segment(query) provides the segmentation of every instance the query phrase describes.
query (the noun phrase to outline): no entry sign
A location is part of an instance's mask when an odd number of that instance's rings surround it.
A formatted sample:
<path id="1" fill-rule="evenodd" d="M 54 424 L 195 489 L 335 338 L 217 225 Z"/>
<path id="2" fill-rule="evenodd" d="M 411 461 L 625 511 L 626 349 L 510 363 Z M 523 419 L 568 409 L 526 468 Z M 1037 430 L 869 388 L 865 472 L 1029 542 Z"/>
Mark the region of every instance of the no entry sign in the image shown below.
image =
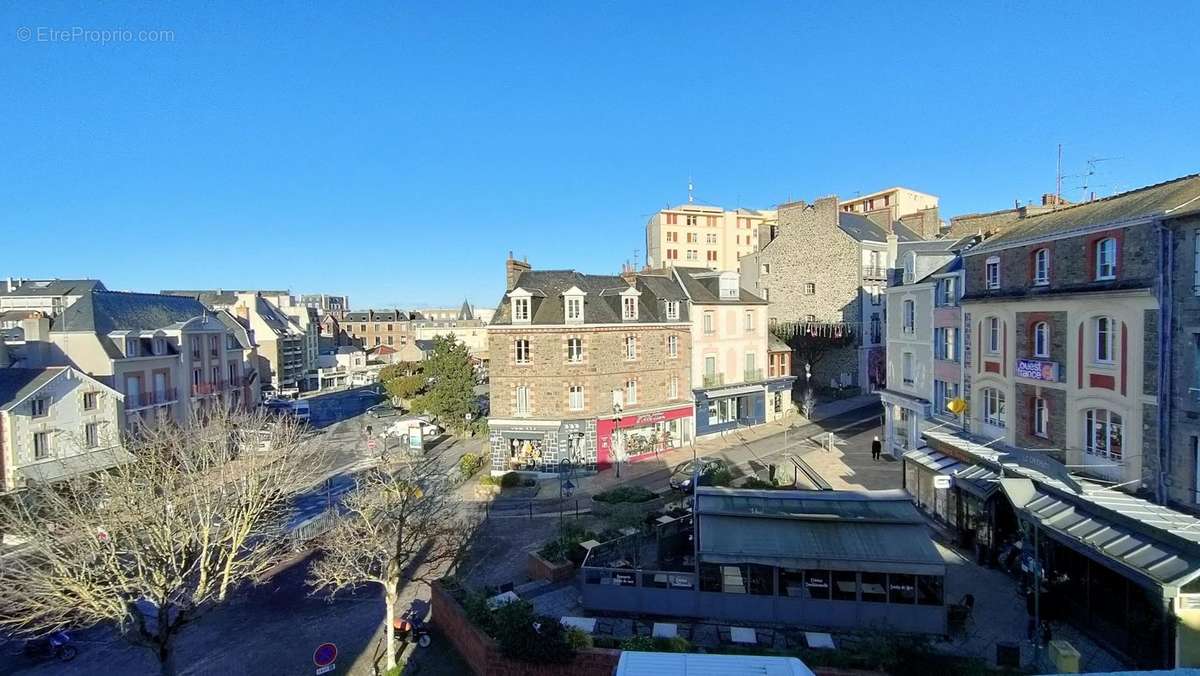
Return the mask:
<path id="1" fill-rule="evenodd" d="M 333 664 L 336 659 L 337 653 L 337 648 L 335 644 L 331 643 L 322 643 L 315 651 L 313 655 L 314 664 L 319 667 L 324 667 Z"/>

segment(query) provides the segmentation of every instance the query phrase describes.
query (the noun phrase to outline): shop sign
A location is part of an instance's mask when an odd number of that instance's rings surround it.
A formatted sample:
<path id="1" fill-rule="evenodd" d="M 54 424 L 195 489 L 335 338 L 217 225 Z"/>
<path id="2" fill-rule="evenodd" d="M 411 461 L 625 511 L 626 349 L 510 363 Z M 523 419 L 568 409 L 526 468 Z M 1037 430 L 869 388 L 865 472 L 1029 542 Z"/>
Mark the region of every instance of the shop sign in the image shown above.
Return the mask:
<path id="1" fill-rule="evenodd" d="M 583 420 L 573 420 L 569 421 L 564 421 L 561 425 L 561 431 L 568 434 L 582 434 L 586 433 L 586 425 L 587 421 Z"/>
<path id="2" fill-rule="evenodd" d="M 1015 375 L 1018 377 L 1048 382 L 1058 382 L 1058 362 L 1036 360 L 1018 359 L 1016 363 Z"/>
<path id="3" fill-rule="evenodd" d="M 547 428 L 538 426 L 512 426 L 501 428 L 498 431 L 505 436 L 511 438 L 518 435 L 533 434 L 539 437 L 543 436 L 548 430 Z"/>

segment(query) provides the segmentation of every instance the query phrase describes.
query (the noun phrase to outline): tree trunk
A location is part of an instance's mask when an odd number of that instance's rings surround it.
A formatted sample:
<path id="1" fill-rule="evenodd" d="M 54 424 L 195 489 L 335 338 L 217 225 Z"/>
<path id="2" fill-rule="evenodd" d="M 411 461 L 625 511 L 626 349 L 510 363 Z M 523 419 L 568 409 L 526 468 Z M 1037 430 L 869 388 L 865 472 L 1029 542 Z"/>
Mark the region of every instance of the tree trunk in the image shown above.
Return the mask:
<path id="1" fill-rule="evenodd" d="M 157 651 L 157 655 L 160 665 L 160 672 L 161 676 L 175 676 L 176 672 L 175 655 L 171 647 L 167 642 L 159 645 Z"/>
<path id="2" fill-rule="evenodd" d="M 392 670 L 396 665 L 396 654 L 394 644 L 394 613 L 397 595 L 393 589 L 385 589 L 385 641 L 386 657 L 385 664 L 388 671 Z"/>

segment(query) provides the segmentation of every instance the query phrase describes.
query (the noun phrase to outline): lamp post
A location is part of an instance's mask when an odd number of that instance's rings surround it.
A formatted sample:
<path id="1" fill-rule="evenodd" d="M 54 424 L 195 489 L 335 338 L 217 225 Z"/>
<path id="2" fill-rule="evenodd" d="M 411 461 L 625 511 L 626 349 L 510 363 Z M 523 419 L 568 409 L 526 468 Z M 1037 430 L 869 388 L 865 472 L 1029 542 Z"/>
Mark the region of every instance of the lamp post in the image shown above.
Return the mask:
<path id="1" fill-rule="evenodd" d="M 621 461 L 623 450 L 623 445 L 621 437 L 621 419 L 620 415 L 622 408 L 621 404 L 614 402 L 613 406 L 614 424 L 614 431 L 612 436 L 613 452 L 617 478 L 621 478 Z"/>

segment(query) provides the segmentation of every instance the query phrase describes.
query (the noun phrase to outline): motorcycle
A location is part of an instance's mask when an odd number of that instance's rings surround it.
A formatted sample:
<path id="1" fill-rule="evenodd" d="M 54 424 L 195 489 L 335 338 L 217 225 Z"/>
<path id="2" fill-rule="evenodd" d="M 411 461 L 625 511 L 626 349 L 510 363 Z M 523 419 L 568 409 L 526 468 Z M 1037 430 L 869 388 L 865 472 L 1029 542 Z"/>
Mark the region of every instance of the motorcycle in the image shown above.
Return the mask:
<path id="1" fill-rule="evenodd" d="M 26 640 L 22 648 L 22 653 L 25 657 L 36 660 L 55 658 L 64 662 L 70 661 L 75 658 L 78 653 L 78 649 L 72 642 L 70 635 L 64 631 L 59 631 L 44 637 Z"/>
<path id="2" fill-rule="evenodd" d="M 425 623 L 418 619 L 401 617 L 394 620 L 394 626 L 397 636 L 405 638 L 420 647 L 425 648 L 431 645 L 432 639 L 430 632 Z"/>

